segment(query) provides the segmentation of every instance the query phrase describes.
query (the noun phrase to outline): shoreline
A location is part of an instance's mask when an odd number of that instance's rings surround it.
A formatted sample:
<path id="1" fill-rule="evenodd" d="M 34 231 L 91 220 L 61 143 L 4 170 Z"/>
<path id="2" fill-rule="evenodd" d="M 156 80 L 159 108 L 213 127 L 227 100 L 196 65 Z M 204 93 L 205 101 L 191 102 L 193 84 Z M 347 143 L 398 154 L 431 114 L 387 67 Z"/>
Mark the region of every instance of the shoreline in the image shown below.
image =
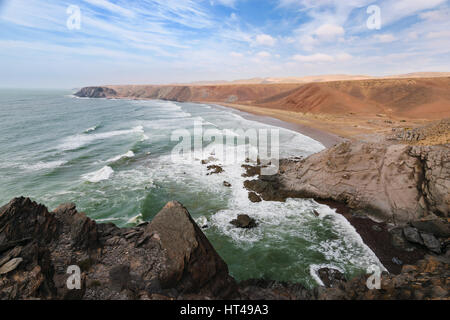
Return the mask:
<path id="1" fill-rule="evenodd" d="M 214 103 L 214 105 L 220 106 L 229 109 L 239 112 L 237 113 L 242 116 L 246 119 L 286 129 L 291 130 L 306 136 L 323 144 L 325 148 L 329 148 L 346 140 L 346 139 L 342 137 L 327 131 L 303 124 L 295 122 L 277 118 L 273 116 L 241 109 L 233 105 L 225 103 Z M 205 104 L 207 103 L 197 102 L 201 104 Z"/>

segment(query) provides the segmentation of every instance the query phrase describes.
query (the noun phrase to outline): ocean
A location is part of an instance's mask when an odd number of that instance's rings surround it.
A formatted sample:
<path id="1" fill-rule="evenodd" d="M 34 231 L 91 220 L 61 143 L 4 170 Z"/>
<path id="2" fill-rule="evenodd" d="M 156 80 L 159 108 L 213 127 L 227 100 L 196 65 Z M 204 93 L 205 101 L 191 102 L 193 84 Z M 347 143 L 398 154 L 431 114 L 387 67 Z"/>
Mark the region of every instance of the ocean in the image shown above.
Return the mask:
<path id="1" fill-rule="evenodd" d="M 297 132 L 248 119 L 241 112 L 216 105 L 159 101 L 108 100 L 75 98 L 69 90 L 24 90 L 0 89 L 0 205 L 4 205 L 14 197 L 25 196 L 45 205 L 52 210 L 62 203 L 74 202 L 78 209 L 99 223 L 111 222 L 120 227 L 133 226 L 152 219 L 168 201 L 175 200 L 181 202 L 201 226 L 207 226 L 204 231 L 210 241 L 228 265 L 232 276 L 239 280 L 259 278 L 300 283 L 310 288 L 318 285 L 319 280 L 315 272 L 322 267 L 330 267 L 340 270 L 349 277 L 366 272 L 370 265 L 382 266 L 378 259 L 344 217 L 334 210 L 311 199 L 288 199 L 285 203 L 271 202 L 251 203 L 245 190 L 242 163 L 227 163 L 215 154 L 213 164 L 222 165 L 224 173 L 208 175 L 207 166 L 201 163 L 201 159 L 174 159 L 172 152 L 179 142 L 173 139 L 174 132 L 182 130 L 192 132 L 195 125 L 200 123 L 204 129 L 214 129 L 238 134 L 236 129 L 279 130 L 280 157 L 304 157 L 324 149 L 322 144 Z M 258 227 L 250 230 L 238 229 L 229 223 L 239 214 L 246 214 L 258 220 Z M 203 142 L 206 148 L 221 141 Z M 239 147 L 227 144 L 222 146 L 228 150 Z M 224 180 L 231 184 L 230 188 L 224 186 Z"/>

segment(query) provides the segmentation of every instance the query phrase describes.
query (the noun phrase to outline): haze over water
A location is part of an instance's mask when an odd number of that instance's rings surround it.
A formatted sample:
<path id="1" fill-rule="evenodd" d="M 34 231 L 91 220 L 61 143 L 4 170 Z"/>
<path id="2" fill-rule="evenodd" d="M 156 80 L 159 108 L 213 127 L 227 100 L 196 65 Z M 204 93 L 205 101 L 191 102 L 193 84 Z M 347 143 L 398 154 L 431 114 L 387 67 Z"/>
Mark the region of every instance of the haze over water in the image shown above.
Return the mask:
<path id="1" fill-rule="evenodd" d="M 346 219 L 328 207 L 307 199 L 290 199 L 285 203 L 271 202 L 251 203 L 248 199 L 248 192 L 244 189 L 241 164 L 225 164 L 218 159 L 214 164 L 223 165 L 224 172 L 217 175 L 207 175 L 207 168 L 199 161 L 172 161 L 171 153 L 177 142 L 170 141 L 173 131 L 179 129 L 193 130 L 194 122 L 201 122 L 204 129 L 234 130 L 239 129 L 274 129 L 275 127 L 245 119 L 239 113 L 220 106 L 162 101 L 145 101 L 90 99 L 76 99 L 67 91 L 0 90 L 0 187 L 0 205 L 4 205 L 15 196 L 26 196 L 53 209 L 61 203 L 74 202 L 79 210 L 101 223 L 112 222 L 121 227 L 135 225 L 152 219 L 168 201 L 177 200 L 185 206 L 201 226 L 208 226 L 203 231 L 229 266 L 231 274 L 239 280 L 258 278 L 298 282 L 311 287 L 318 284 L 313 271 L 325 266 L 341 269 L 348 277 L 365 271 L 370 264 L 381 264 Z M 280 157 L 307 156 L 324 148 L 320 143 L 293 131 L 280 128 Z M 251 230 L 237 229 L 229 223 L 239 214 L 246 214 L 258 220 L 259 227 Z M 232 184 L 229 189 L 223 185 L 224 180 Z M 317 218 L 313 210 L 321 214 Z"/>

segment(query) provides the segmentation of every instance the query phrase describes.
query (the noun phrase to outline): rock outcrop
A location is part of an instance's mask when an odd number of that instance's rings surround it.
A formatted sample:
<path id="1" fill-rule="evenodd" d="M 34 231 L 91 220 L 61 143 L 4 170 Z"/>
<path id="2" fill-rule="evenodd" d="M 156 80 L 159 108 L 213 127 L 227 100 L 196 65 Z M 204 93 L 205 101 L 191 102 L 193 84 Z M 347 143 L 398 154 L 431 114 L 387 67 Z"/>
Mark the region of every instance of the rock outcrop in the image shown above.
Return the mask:
<path id="1" fill-rule="evenodd" d="M 259 180 L 246 181 L 245 185 L 248 189 L 257 193 L 265 200 L 283 200 L 288 197 L 304 197 L 342 202 L 351 208 L 363 211 L 373 219 L 403 226 L 408 222 L 420 219 L 433 214 L 442 217 L 448 217 L 450 210 L 450 145 L 426 146 L 413 146 L 398 144 L 393 145 L 358 142 L 345 142 L 300 161 L 281 161 L 280 174 L 269 177 L 263 177 Z"/>
<path id="2" fill-rule="evenodd" d="M 52 212 L 28 199 L 16 198 L 0 209 L 0 299 L 171 299 L 196 297 L 203 298 L 231 298 L 237 295 L 236 281 L 228 275 L 228 268 L 182 205 L 176 202 L 171 202 L 148 224 L 143 224 L 134 228 L 119 229 L 112 224 L 97 224 L 83 214 L 76 211 L 75 205 L 71 204 L 62 205 Z M 76 266 L 80 268 L 81 289 L 70 290 L 66 284 L 70 275 L 67 273 L 70 266 Z"/>
<path id="3" fill-rule="evenodd" d="M 74 95 L 78 97 L 93 98 L 111 98 L 117 95 L 116 91 L 110 88 L 106 87 L 87 87 L 83 88 Z"/>

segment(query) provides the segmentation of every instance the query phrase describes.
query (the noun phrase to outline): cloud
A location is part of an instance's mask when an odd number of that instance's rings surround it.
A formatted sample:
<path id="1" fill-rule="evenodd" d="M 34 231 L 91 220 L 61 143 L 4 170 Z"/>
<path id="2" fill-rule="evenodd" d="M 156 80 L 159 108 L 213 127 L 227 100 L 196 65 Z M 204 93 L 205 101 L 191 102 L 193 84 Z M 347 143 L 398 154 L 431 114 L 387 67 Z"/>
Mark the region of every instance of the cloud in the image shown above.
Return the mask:
<path id="1" fill-rule="evenodd" d="M 329 62 L 333 62 L 334 58 L 331 56 L 326 54 L 320 53 L 315 53 L 317 54 L 309 55 L 295 55 L 291 58 L 297 62 L 310 63 L 316 63 Z"/>
<path id="2" fill-rule="evenodd" d="M 319 39 L 327 41 L 331 41 L 335 39 L 340 36 L 344 36 L 345 32 L 344 28 L 340 26 L 331 24 L 324 24 L 319 27 L 315 32 L 315 34 Z"/>
<path id="3" fill-rule="evenodd" d="M 258 52 L 257 55 L 260 58 L 270 58 L 272 56 L 271 53 L 270 53 L 266 51 L 260 51 L 262 52 Z"/>
<path id="4" fill-rule="evenodd" d="M 382 34 L 378 35 L 375 35 L 374 37 L 376 41 L 383 43 L 388 43 L 396 41 L 397 39 L 394 35 L 390 34 Z"/>
<path id="5" fill-rule="evenodd" d="M 268 46 L 274 46 L 276 43 L 276 39 L 269 35 L 265 34 L 260 34 L 256 36 L 255 42 L 257 45 Z"/>
<path id="6" fill-rule="evenodd" d="M 107 10 L 112 13 L 116 13 L 127 17 L 135 17 L 135 13 L 132 11 L 110 2 L 111 1 L 103 0 L 84 0 L 84 2 L 86 2 L 90 4 Z"/>
<path id="7" fill-rule="evenodd" d="M 235 58 L 241 58 L 245 56 L 241 53 L 235 52 L 231 52 L 230 55 Z"/>

